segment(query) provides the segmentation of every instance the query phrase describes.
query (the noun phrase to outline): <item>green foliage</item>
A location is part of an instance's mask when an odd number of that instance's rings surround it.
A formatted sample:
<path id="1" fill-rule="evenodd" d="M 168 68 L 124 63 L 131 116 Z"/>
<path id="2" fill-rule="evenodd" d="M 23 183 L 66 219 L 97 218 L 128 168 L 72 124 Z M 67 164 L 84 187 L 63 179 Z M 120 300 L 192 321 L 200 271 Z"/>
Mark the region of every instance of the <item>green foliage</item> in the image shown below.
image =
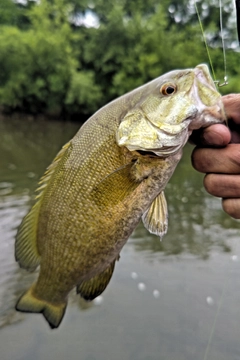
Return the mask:
<path id="1" fill-rule="evenodd" d="M 79 112 L 79 103 L 81 106 L 80 113 L 88 115 L 96 111 L 102 97 L 101 92 L 101 87 L 96 84 L 94 78 L 94 74 L 92 71 L 76 72 L 76 70 L 73 74 L 72 79 L 70 86 L 66 95 L 65 101 L 66 109 L 69 113 L 76 114 Z"/>
<path id="2" fill-rule="evenodd" d="M 175 1 L 139 0 L 55 0 L 27 1 L 25 5 L 9 0 L 0 0 L 0 108 L 10 111 L 20 111 L 70 117 L 78 114 L 88 116 L 103 104 L 167 71 L 178 68 L 195 67 L 198 63 L 209 62 L 194 8 L 188 0 Z M 219 40 L 219 9 L 213 0 L 208 0 L 202 8 L 198 1 L 199 11 L 211 46 L 210 51 L 217 78 L 223 79 L 223 58 Z M 220 89 L 225 92 L 240 92 L 239 75 L 239 53 L 230 50 L 226 52 L 230 83 L 229 87 Z M 231 9 L 227 3 L 224 13 L 224 25 L 230 24 L 226 30 L 227 47 L 231 45 L 234 30 L 230 19 Z M 87 27 L 78 23 L 86 14 L 94 14 L 99 23 L 98 27 Z"/>
<path id="3" fill-rule="evenodd" d="M 16 19 L 18 15 L 18 10 L 14 3 L 10 0 L 1 0 L 0 5 L 0 24 L 14 24 L 16 23 Z"/>
<path id="4" fill-rule="evenodd" d="M 0 79 L 0 102 L 5 108 L 16 109 L 34 113 L 38 112 L 49 113 L 53 115 L 60 115 L 64 110 L 66 106 L 71 114 L 71 105 L 76 106 L 82 106 L 83 112 L 96 110 L 98 103 L 92 106 L 90 100 L 97 91 L 98 87 L 94 82 L 94 75 L 90 72 L 83 73 L 79 71 L 79 64 L 77 60 L 78 52 L 73 46 L 74 42 L 79 41 L 80 37 L 72 32 L 68 19 L 68 10 L 62 1 L 55 1 L 52 6 L 48 1 L 43 0 L 39 6 L 35 6 L 30 10 L 28 15 L 32 25 L 30 29 L 23 31 L 15 27 L 4 26 L 0 34 L 0 66 L 1 70 Z M 87 91 L 85 97 L 83 93 L 86 89 Z M 95 97 L 99 101 L 99 95 Z M 91 86 L 93 91 L 90 93 Z M 76 94 L 72 94 L 75 90 Z"/>

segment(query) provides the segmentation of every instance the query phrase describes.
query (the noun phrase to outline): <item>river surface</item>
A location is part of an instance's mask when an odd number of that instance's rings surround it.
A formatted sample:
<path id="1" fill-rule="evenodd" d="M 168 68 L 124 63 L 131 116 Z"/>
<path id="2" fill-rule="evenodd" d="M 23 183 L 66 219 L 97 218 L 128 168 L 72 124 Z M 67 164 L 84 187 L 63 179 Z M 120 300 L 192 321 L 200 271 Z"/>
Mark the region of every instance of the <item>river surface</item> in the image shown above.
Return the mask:
<path id="1" fill-rule="evenodd" d="M 31 205 L 34 197 L 34 190 L 40 177 L 59 149 L 77 130 L 79 125 L 70 123 L 8 120 L 0 122 L 0 360 L 7 360 L 197 360 L 240 360 L 240 224 L 222 212 L 220 200 L 207 194 L 202 186 L 202 176 L 192 169 L 190 161 L 191 145 L 186 146 L 183 158 L 167 187 L 166 193 L 169 209 L 169 231 L 161 242 L 157 236 L 149 234 L 140 223 L 123 249 L 120 260 L 116 265 L 113 277 L 105 292 L 91 303 L 84 302 L 73 291 L 70 296 L 69 303 L 63 322 L 58 330 L 50 330 L 42 315 L 17 313 L 14 308 L 17 299 L 33 282 L 37 274 L 20 270 L 14 258 L 14 238 L 19 224 Z"/>

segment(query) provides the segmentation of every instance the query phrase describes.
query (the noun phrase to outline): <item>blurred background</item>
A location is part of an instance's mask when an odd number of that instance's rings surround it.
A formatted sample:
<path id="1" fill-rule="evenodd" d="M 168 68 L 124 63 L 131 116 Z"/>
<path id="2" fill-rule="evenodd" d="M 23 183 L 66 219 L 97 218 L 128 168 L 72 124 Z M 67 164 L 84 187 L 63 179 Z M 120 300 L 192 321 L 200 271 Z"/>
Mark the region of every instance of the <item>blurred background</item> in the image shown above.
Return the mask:
<path id="1" fill-rule="evenodd" d="M 183 157 L 166 189 L 169 212 L 169 231 L 161 242 L 157 236 L 152 235 L 140 224 L 124 247 L 112 279 L 105 292 L 91 303 L 84 302 L 73 291 L 70 296 L 68 309 L 59 329 L 51 331 L 41 315 L 17 313 L 14 308 L 17 299 L 36 278 L 37 272 L 29 273 L 19 268 L 14 259 L 14 240 L 17 228 L 33 202 L 35 189 L 39 179 L 61 146 L 74 135 L 84 120 L 100 107 L 112 99 L 172 69 L 193 67 L 200 63 L 209 63 L 193 1 L 130 0 L 22 1 L 0 0 L 0 254 L 0 356 L 1 360 L 170 360 L 240 360 L 240 258 L 239 223 L 222 212 L 220 200 L 207 194 L 202 185 L 203 176 L 192 169 L 190 157 L 193 147 L 188 144 L 185 148 Z M 223 23 L 229 85 L 219 89 L 224 93 L 240 92 L 240 67 L 234 1 L 223 1 Z M 219 23 L 219 1 L 209 0 L 197 2 L 217 78 L 221 81 L 225 75 Z"/>
<path id="2" fill-rule="evenodd" d="M 193 0 L 51 0 L 32 1 L 22 0 L 0 0 L 0 108 L 4 113 L 21 112 L 67 119 L 84 120 L 101 106 L 122 94 L 172 69 L 193 67 L 202 62 L 209 63 Z M 222 0 L 222 32 L 227 53 L 227 71 L 229 79 L 229 86 L 221 90 L 225 92 L 240 92 L 239 76 L 240 72 L 235 9 L 233 0 Z M 219 24 L 220 20 L 219 0 L 196 1 L 217 79 L 221 81 L 224 75 L 221 32 Z"/>

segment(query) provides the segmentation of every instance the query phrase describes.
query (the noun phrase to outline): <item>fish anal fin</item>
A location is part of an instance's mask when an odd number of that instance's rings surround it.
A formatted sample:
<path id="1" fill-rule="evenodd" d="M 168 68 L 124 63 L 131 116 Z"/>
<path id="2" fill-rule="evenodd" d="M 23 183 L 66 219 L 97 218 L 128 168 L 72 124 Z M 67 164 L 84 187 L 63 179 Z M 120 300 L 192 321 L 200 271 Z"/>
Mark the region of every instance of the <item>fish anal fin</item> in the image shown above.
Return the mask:
<path id="1" fill-rule="evenodd" d="M 18 230 L 15 243 L 15 258 L 18 263 L 20 267 L 24 268 L 30 271 L 34 271 L 40 262 L 40 255 L 37 248 L 37 243 L 36 239 L 37 233 L 37 226 L 39 209 L 39 205 L 37 202 L 32 208 L 29 213 L 25 216 Z"/>
<path id="2" fill-rule="evenodd" d="M 161 239 L 167 232 L 168 226 L 168 212 L 166 199 L 163 190 L 154 200 L 146 212 L 143 214 L 142 219 L 143 223 L 145 227 L 149 232 L 159 236 L 160 236 Z"/>
<path id="3" fill-rule="evenodd" d="M 67 302 L 57 304 L 53 304 L 41 299 L 37 298 L 34 294 L 33 290 L 35 285 L 33 285 L 28 291 L 21 296 L 16 305 L 16 310 L 21 312 L 34 313 L 42 313 L 52 329 L 57 328 L 60 324 L 65 313 Z"/>
<path id="4" fill-rule="evenodd" d="M 95 276 L 89 280 L 83 282 L 77 286 L 77 293 L 83 298 L 88 301 L 92 300 L 101 294 L 106 288 L 109 283 L 113 273 L 115 265 L 115 261 L 119 259 L 119 257 L 111 263 L 103 272 Z"/>

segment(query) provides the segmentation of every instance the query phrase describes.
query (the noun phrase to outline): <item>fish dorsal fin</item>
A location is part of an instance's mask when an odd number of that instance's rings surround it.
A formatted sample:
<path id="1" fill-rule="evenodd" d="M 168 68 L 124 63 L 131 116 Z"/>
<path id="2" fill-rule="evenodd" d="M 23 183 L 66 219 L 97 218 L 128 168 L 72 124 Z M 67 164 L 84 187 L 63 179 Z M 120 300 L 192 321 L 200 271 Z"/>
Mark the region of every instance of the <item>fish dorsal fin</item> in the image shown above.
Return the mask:
<path id="1" fill-rule="evenodd" d="M 42 177 L 41 178 L 38 184 L 39 185 L 36 191 L 38 194 L 36 197 L 36 199 L 40 199 L 40 202 L 46 187 L 47 187 L 48 184 L 50 179 L 54 173 L 60 161 L 63 157 L 63 156 L 70 146 L 71 144 L 71 142 L 67 142 L 58 153 L 51 164 L 49 166 Z"/>
<path id="2" fill-rule="evenodd" d="M 40 211 L 42 199 L 46 188 L 49 182 L 49 180 L 55 171 L 56 168 L 63 155 L 70 146 L 70 141 L 62 148 L 55 158 L 53 162 L 47 169 L 44 175 L 40 180 L 39 185 L 40 185 L 37 189 L 38 194 L 36 197 L 37 201 L 31 209 L 29 213 L 25 216 L 19 228 L 16 236 L 15 249 L 15 256 L 16 260 L 22 268 L 32 271 L 36 269 L 40 262 L 40 256 L 39 251 L 37 245 L 37 233 L 39 213 Z"/>
<path id="3" fill-rule="evenodd" d="M 101 294 L 105 289 L 110 281 L 111 278 L 114 270 L 116 258 L 103 272 L 97 275 L 89 280 L 83 282 L 77 286 L 77 293 L 83 298 L 88 301 L 92 300 Z"/>
<path id="4" fill-rule="evenodd" d="M 168 228 L 168 212 L 166 199 L 163 190 L 155 199 L 152 203 L 148 210 L 143 214 L 142 219 L 143 223 L 145 227 L 149 232 L 159 236 L 160 236 L 161 239 L 166 233 Z"/>

